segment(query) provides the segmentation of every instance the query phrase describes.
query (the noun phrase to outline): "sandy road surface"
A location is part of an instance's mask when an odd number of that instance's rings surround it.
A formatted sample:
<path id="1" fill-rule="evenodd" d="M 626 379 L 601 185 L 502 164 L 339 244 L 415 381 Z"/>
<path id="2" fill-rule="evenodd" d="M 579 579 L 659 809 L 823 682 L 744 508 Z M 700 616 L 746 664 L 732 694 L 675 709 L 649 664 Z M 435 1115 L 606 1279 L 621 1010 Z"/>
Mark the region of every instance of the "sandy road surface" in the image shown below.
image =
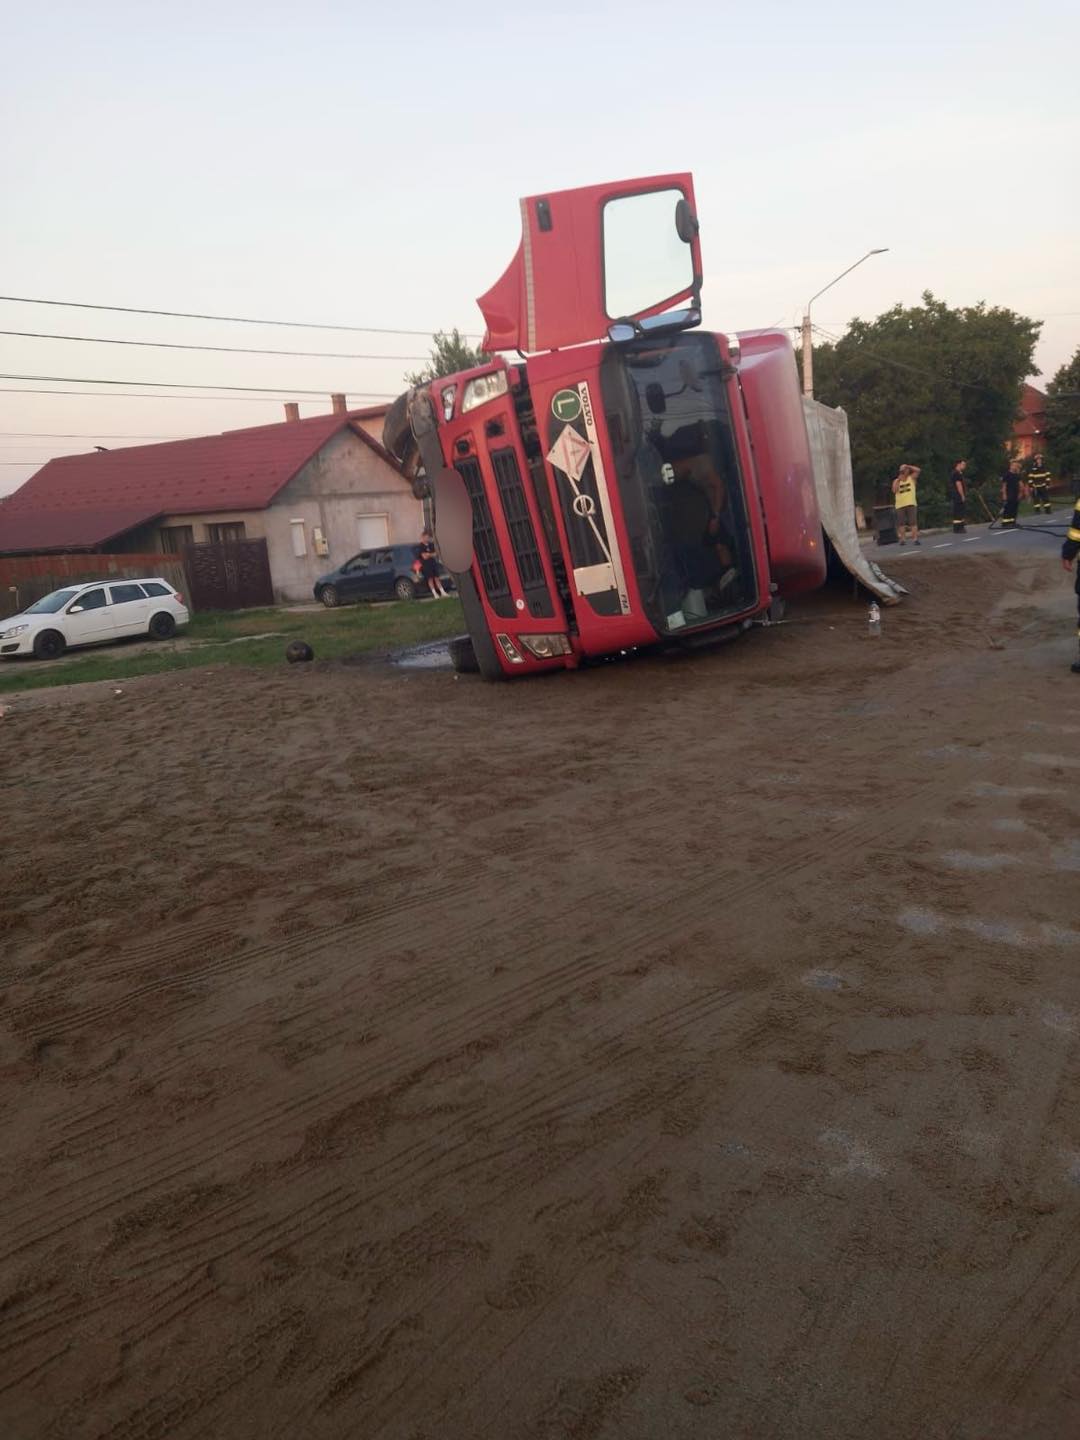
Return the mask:
<path id="1" fill-rule="evenodd" d="M 708 1436 L 829 1440 L 1064 1437 L 1080 1433 L 1080 681 L 1068 673 L 1071 596 L 1051 566 L 987 554 L 924 568 L 879 643 L 865 639 L 862 610 L 835 596 L 720 651 L 502 687 L 369 666 L 185 673 L 77 703 L 39 693 L 0 722 L 3 822 L 0 1246 L 0 1432 L 14 1440 L 293 1437 L 377 1440 L 661 1440 Z"/>

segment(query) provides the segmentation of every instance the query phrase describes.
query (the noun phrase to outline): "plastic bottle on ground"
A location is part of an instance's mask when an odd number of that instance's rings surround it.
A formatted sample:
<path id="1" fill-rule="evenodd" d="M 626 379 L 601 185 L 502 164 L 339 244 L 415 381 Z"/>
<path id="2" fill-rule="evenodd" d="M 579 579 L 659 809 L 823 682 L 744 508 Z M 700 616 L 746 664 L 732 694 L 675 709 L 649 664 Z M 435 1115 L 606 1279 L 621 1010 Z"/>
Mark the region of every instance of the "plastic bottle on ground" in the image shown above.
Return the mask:
<path id="1" fill-rule="evenodd" d="M 875 639 L 880 638 L 881 632 L 881 611 L 879 606 L 875 600 L 870 605 L 868 613 L 868 633 L 870 638 Z"/>

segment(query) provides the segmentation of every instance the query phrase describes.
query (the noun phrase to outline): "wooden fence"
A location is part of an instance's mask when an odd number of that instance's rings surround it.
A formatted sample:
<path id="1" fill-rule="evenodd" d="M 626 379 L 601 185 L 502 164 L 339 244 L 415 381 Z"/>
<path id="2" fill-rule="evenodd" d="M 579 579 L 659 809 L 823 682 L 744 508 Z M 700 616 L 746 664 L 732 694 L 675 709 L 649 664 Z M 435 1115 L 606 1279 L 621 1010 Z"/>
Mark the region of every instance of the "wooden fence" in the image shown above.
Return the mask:
<path id="1" fill-rule="evenodd" d="M 157 576 L 164 579 L 182 592 L 190 605 L 189 587 L 182 559 L 177 555 L 147 554 L 64 554 L 56 555 L 0 558 L 0 620 L 16 613 L 43 596 L 66 585 L 93 581 Z"/>

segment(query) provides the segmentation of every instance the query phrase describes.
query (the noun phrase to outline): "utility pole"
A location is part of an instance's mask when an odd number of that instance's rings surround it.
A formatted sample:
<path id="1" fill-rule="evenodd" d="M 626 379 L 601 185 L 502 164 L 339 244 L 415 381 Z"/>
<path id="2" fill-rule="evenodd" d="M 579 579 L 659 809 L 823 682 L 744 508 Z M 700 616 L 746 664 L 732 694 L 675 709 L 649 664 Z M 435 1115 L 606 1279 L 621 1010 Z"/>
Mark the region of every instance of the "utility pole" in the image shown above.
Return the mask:
<path id="1" fill-rule="evenodd" d="M 802 357 L 803 391 L 804 395 L 812 397 L 813 391 L 812 329 L 808 307 L 802 322 Z"/>
<path id="2" fill-rule="evenodd" d="M 869 251 L 837 276 L 813 296 L 806 304 L 802 324 L 802 353 L 803 395 L 813 397 L 812 329 L 810 312 L 813 302 L 845 276 L 871 256 L 887 252 L 888 247 L 880 247 Z"/>

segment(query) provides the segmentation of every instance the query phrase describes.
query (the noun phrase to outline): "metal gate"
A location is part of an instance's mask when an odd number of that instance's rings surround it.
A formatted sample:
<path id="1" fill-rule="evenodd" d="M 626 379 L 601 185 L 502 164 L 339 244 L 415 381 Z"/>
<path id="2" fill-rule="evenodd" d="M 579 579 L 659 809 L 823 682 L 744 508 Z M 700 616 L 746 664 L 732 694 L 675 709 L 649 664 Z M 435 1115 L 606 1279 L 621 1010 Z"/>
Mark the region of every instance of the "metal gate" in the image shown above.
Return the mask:
<path id="1" fill-rule="evenodd" d="M 272 605 L 274 600 L 266 541 L 262 538 L 238 541 L 201 543 L 185 546 L 183 553 L 193 607 L 196 611 L 237 609 Z"/>

